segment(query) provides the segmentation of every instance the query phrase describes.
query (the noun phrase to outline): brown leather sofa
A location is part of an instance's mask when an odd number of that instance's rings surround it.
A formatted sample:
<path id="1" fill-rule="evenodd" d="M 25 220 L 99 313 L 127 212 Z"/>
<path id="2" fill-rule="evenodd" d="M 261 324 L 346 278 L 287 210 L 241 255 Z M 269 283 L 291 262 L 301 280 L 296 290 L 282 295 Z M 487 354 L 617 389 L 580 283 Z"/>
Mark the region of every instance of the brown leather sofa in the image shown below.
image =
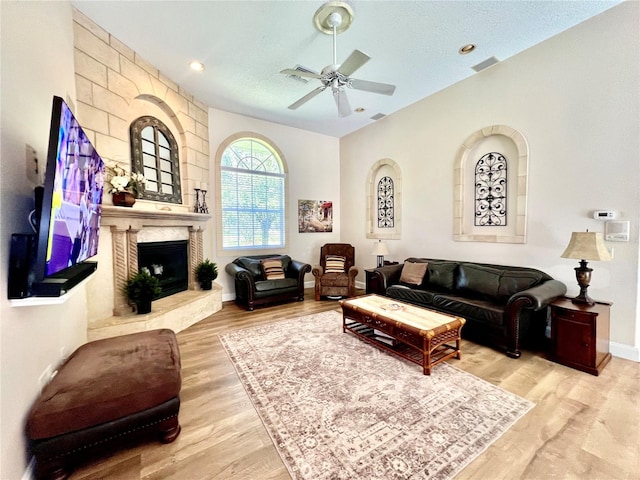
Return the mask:
<path id="1" fill-rule="evenodd" d="M 421 284 L 408 284 L 400 281 L 404 263 L 376 268 L 371 273 L 368 291 L 442 312 L 460 316 L 466 319 L 463 336 L 476 339 L 493 346 L 504 348 L 508 357 L 517 358 L 521 356 L 520 345 L 522 340 L 537 346 L 544 340 L 549 303 L 566 293 L 566 286 L 543 272 L 530 268 L 414 257 L 408 258 L 404 262 L 429 263 Z"/>
<path id="2" fill-rule="evenodd" d="M 304 301 L 304 275 L 311 271 L 311 265 L 291 259 L 288 255 L 255 255 L 235 258 L 232 263 L 226 265 L 225 270 L 234 280 L 235 285 L 236 303 L 246 306 L 247 310 L 251 311 L 258 305 L 293 299 Z M 281 259 L 285 277 L 284 279 L 267 280 L 263 272 L 261 260 L 275 258 Z"/>

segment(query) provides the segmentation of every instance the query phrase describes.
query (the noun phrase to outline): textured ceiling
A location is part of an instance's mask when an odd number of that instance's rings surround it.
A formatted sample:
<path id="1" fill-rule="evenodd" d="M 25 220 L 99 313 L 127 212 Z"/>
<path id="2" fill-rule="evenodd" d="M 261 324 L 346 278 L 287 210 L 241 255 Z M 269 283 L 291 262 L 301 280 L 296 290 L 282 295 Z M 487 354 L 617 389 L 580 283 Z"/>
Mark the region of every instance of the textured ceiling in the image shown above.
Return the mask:
<path id="1" fill-rule="evenodd" d="M 330 90 L 326 90 L 296 110 L 288 110 L 289 105 L 321 84 L 313 78 L 306 84 L 279 73 L 282 69 L 300 66 L 317 71 L 332 63 L 333 52 L 332 37 L 316 30 L 313 24 L 314 12 L 324 4 L 320 1 L 84 1 L 73 1 L 74 6 L 208 106 L 223 110 L 333 136 L 340 137 L 375 121 L 369 118 L 379 113 L 388 115 L 476 73 L 470 68 L 492 56 L 502 61 L 615 5 L 621 1 L 375 1 L 367 0 L 348 2 L 356 13 L 351 27 L 337 38 L 337 58 L 340 63 L 356 48 L 371 56 L 370 61 L 353 74 L 355 78 L 397 85 L 393 97 L 348 89 L 348 97 L 352 108 L 364 107 L 364 111 L 339 119 Z M 188 64 L 196 58 L 207 66 L 203 73 L 191 72 Z M 458 55 L 458 49 L 466 43 L 476 43 L 477 49 L 468 55 Z"/>

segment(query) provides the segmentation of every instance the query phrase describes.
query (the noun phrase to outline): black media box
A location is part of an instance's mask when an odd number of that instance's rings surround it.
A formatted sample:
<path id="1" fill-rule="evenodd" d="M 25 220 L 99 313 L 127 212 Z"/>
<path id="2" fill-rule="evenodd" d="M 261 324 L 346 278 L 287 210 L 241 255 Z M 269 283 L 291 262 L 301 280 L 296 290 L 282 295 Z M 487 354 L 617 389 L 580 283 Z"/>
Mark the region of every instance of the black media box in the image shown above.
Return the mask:
<path id="1" fill-rule="evenodd" d="M 33 282 L 33 269 L 37 247 L 35 234 L 12 234 L 10 246 L 10 260 L 8 276 L 8 299 L 19 299 L 28 297 L 31 293 L 31 286 Z"/>

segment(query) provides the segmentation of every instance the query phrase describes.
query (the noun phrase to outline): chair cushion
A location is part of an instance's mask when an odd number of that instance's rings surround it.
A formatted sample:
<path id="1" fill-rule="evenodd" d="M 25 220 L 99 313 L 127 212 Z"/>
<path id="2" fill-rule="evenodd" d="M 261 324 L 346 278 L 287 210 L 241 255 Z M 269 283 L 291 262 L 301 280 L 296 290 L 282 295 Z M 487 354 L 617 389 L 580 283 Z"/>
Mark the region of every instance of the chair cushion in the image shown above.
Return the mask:
<path id="1" fill-rule="evenodd" d="M 174 332 L 168 329 L 160 329 L 89 342 L 78 348 L 60 368 L 58 373 L 44 389 L 30 411 L 27 422 L 27 436 L 33 440 L 56 436 L 109 422 L 159 405 L 177 396 L 181 387 L 180 356 Z"/>
<path id="2" fill-rule="evenodd" d="M 271 280 L 284 279 L 285 276 L 281 260 L 279 259 L 270 258 L 261 260 L 262 269 L 266 280 Z"/>
<path id="3" fill-rule="evenodd" d="M 466 294 L 474 298 L 482 298 L 493 301 L 498 299 L 498 292 L 501 276 L 504 271 L 491 267 L 481 265 L 466 263 L 461 263 L 459 273 L 459 283 L 458 287 L 462 293 Z"/>
<path id="4" fill-rule="evenodd" d="M 276 290 L 280 289 L 297 288 L 298 284 L 297 279 L 293 278 L 280 278 L 282 279 L 271 280 L 255 281 L 255 288 L 256 292 L 267 292 Z"/>
<path id="5" fill-rule="evenodd" d="M 428 264 L 428 281 L 430 286 L 434 286 L 437 288 L 443 289 L 446 291 L 450 291 L 454 288 L 455 274 L 456 269 L 458 266 L 458 262 L 446 261 L 430 261 Z"/>
<path id="6" fill-rule="evenodd" d="M 245 269 L 250 272 L 251 276 L 255 279 L 260 279 L 263 274 L 261 260 L 248 257 L 238 257 L 234 262 Z"/>
<path id="7" fill-rule="evenodd" d="M 321 284 L 322 288 L 329 287 L 348 287 L 350 280 L 349 276 L 343 272 L 338 273 L 325 273 L 322 277 Z"/>
<path id="8" fill-rule="evenodd" d="M 405 262 L 403 266 L 400 278 L 400 282 L 403 284 L 414 285 L 416 286 L 421 284 L 428 267 L 428 263 L 423 263 Z"/>
<path id="9" fill-rule="evenodd" d="M 342 256 L 334 255 L 327 255 L 325 258 L 325 266 L 324 273 L 342 273 L 345 271 L 345 267 L 346 257 Z"/>

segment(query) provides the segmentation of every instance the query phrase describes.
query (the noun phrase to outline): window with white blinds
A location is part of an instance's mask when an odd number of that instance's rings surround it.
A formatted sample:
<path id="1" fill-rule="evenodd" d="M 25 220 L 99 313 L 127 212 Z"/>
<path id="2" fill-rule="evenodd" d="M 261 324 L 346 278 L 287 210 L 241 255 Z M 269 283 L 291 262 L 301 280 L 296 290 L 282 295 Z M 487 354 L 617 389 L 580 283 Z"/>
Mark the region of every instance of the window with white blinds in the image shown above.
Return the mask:
<path id="1" fill-rule="evenodd" d="M 283 248 L 286 244 L 285 233 L 286 177 L 282 160 L 275 147 L 261 139 L 248 137 L 235 139 L 225 148 L 220 159 L 220 203 L 222 246 L 223 250 L 265 249 Z"/>

